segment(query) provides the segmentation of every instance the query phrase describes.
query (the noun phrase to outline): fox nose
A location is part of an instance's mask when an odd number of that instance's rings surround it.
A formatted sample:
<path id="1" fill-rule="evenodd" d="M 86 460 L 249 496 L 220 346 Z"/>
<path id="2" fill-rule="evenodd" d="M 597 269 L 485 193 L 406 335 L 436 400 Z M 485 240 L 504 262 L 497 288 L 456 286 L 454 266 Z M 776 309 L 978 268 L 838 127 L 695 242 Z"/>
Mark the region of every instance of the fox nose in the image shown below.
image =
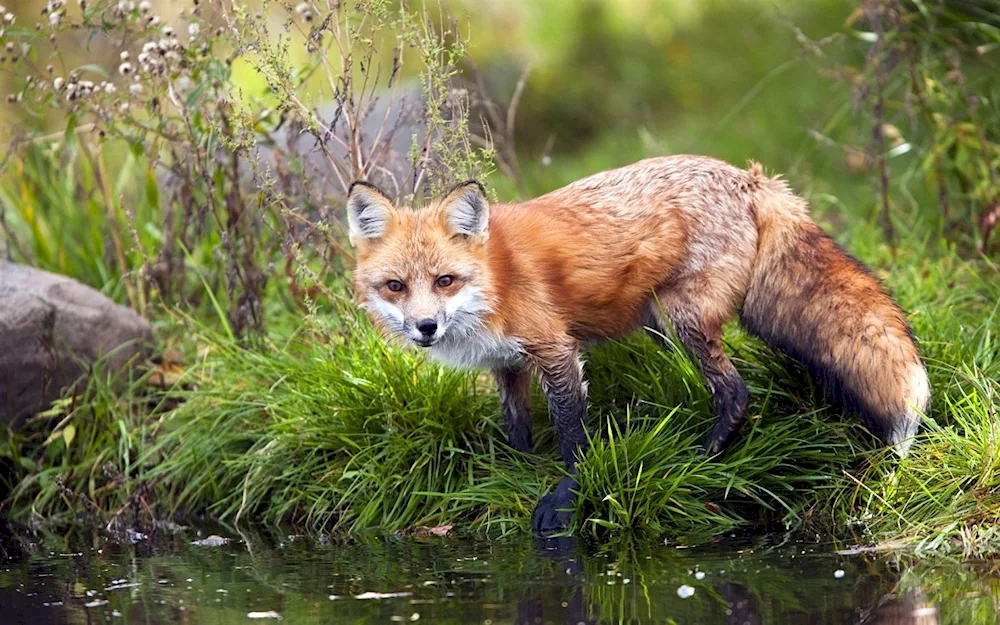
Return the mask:
<path id="1" fill-rule="evenodd" d="M 416 328 L 424 337 L 430 337 L 434 335 L 438 327 L 438 326 L 435 320 L 428 318 L 420 321 L 416 324 Z"/>

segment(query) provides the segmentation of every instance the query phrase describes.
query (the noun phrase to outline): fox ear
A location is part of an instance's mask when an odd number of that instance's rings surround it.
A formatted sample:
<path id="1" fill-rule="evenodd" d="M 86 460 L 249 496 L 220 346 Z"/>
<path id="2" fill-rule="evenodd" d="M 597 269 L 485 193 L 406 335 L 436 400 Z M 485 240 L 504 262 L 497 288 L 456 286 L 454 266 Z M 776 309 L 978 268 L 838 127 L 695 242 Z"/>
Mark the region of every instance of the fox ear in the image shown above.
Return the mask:
<path id="1" fill-rule="evenodd" d="M 379 238 L 385 235 L 391 220 L 395 213 L 395 209 L 389 199 L 376 187 L 369 183 L 361 181 L 354 181 L 349 189 L 347 201 L 347 213 L 349 229 L 349 237 L 352 245 L 356 245 L 358 240 Z"/>
<path id="2" fill-rule="evenodd" d="M 456 234 L 480 238 L 484 240 L 488 237 L 489 229 L 489 205 L 484 188 L 480 183 L 475 180 L 471 180 L 458 185 L 450 191 L 441 204 L 445 221 L 448 227 Z"/>

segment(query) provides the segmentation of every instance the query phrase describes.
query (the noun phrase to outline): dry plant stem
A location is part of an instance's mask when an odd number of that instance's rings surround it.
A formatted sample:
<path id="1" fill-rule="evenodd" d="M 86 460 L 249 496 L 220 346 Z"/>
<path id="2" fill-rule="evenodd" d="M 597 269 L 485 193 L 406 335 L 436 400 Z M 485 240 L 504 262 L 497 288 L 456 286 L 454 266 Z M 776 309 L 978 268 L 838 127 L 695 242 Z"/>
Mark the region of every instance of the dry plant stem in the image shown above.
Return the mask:
<path id="1" fill-rule="evenodd" d="M 879 171 L 880 181 L 881 221 L 889 245 L 894 257 L 896 252 L 896 238 L 890 212 L 889 195 L 889 175 L 885 156 L 884 117 L 884 99 L 886 70 L 882 60 L 886 38 L 882 23 L 883 4 L 875 0 L 864 0 L 864 10 L 876 33 L 876 41 L 871 52 L 870 59 L 876 86 L 876 94 L 873 110 L 874 123 L 872 137 Z"/>
<path id="2" fill-rule="evenodd" d="M 130 306 L 142 314 L 143 310 L 141 299 L 137 293 L 132 281 L 128 263 L 126 259 L 119 219 L 117 215 L 116 204 L 113 200 L 105 167 L 103 153 L 99 153 L 96 157 L 87 149 L 87 156 L 96 164 L 98 175 L 98 183 L 102 191 L 109 218 L 109 228 L 113 241 L 115 255 L 126 291 Z"/>
<path id="3" fill-rule="evenodd" d="M 982 124 L 976 123 L 975 106 L 973 97 L 969 92 L 957 58 L 953 62 L 953 74 L 960 90 L 962 98 L 966 105 L 969 119 L 975 129 L 984 168 L 988 172 L 990 190 L 980 215 L 980 227 L 982 238 L 980 249 L 982 253 L 986 252 L 990 236 L 997 223 L 1000 210 L 1000 187 L 998 183 L 997 174 L 990 160 L 987 138 Z"/>
<path id="4" fill-rule="evenodd" d="M 501 172 L 516 184 L 521 197 L 527 197 L 528 193 L 522 176 L 516 151 L 515 134 L 516 115 L 531 69 L 530 64 L 522 70 L 505 113 L 501 113 L 499 107 L 486 86 L 483 74 L 477 68 L 473 68 L 476 75 L 476 83 L 485 113 L 481 118 L 484 136 L 469 134 L 473 144 L 483 149 L 496 149 L 497 156 L 496 163 Z"/>
<path id="5" fill-rule="evenodd" d="M 949 201 L 943 165 L 943 160 L 940 147 L 934 135 L 935 124 L 924 94 L 922 79 L 918 72 L 917 60 L 911 42 L 907 41 L 904 46 L 909 72 L 911 87 L 916 98 L 924 124 L 930 134 L 932 155 L 936 173 L 938 192 L 938 200 L 945 222 L 947 222 L 949 213 Z"/>

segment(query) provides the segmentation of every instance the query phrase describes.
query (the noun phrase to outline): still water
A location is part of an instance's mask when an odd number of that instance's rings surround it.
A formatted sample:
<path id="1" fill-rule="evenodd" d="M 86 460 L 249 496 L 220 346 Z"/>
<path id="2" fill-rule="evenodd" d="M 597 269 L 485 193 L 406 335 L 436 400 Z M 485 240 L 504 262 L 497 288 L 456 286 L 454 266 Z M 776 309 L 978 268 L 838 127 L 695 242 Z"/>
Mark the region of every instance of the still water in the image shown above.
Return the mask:
<path id="1" fill-rule="evenodd" d="M 837 552 L 829 544 L 795 541 L 786 536 L 722 540 L 708 545 L 682 548 L 666 544 L 614 545 L 564 540 L 540 541 L 528 538 L 490 542 L 451 537 L 378 539 L 337 542 L 320 536 L 254 535 L 186 530 L 149 537 L 133 534 L 131 540 L 115 541 L 95 535 L 56 538 L 14 533 L 0 542 L 0 624 L 132 623 L 155 624 L 276 623 L 295 624 L 350 623 L 576 624 L 580 623 L 827 624 L 998 624 L 1000 569 L 995 563 Z"/>

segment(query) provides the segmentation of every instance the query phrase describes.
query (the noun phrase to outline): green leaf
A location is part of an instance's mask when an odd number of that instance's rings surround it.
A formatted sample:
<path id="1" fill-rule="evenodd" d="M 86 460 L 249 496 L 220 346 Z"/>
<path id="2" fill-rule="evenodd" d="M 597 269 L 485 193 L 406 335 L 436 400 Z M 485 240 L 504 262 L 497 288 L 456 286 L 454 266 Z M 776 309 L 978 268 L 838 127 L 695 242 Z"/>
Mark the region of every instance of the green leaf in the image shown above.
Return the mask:
<path id="1" fill-rule="evenodd" d="M 66 446 L 69 447 L 74 439 L 75 438 L 76 430 L 75 426 L 72 424 L 68 424 L 63 431 L 63 436 Z"/>
<path id="2" fill-rule="evenodd" d="M 64 137 L 66 145 L 72 145 L 75 140 L 75 131 L 77 123 L 77 117 L 75 113 L 71 113 L 67 118 Z"/>
<path id="3" fill-rule="evenodd" d="M 145 187 L 147 201 L 152 208 L 159 208 L 159 195 L 158 186 L 154 169 L 149 169 L 146 174 Z"/>

